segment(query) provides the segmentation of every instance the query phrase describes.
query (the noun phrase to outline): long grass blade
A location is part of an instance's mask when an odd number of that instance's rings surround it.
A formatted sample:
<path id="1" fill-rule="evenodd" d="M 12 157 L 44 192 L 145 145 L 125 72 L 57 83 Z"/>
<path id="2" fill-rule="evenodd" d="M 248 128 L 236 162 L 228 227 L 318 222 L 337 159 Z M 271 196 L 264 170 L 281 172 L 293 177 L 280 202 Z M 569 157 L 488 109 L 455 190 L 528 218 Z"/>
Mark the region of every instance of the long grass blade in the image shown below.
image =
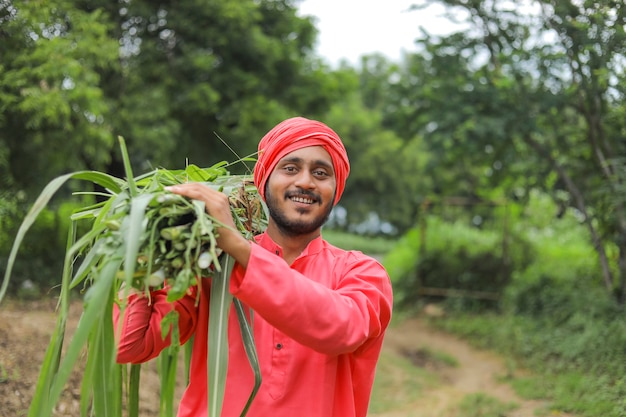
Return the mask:
<path id="1" fill-rule="evenodd" d="M 130 215 L 123 220 L 122 227 L 122 231 L 126 245 L 124 264 L 124 276 L 126 285 L 131 285 L 132 277 L 136 269 L 137 261 L 137 257 L 141 244 L 145 239 L 147 223 L 145 220 L 145 209 L 152 198 L 152 194 L 142 194 L 132 199 L 131 204 Z"/>
<path id="2" fill-rule="evenodd" d="M 99 209 L 93 213 L 90 217 L 96 216 L 91 230 L 83 235 L 78 241 L 73 244 L 67 252 L 68 256 L 74 257 L 81 251 L 93 242 L 92 246 L 85 256 L 74 276 L 70 284 L 70 288 L 74 288 L 79 283 L 86 278 L 92 270 L 102 259 L 106 255 L 99 249 L 106 244 L 104 239 L 98 239 L 107 228 L 106 217 L 112 207 L 122 203 L 128 199 L 127 193 L 121 192 L 101 205 Z M 80 219 L 80 216 L 75 214 L 72 219 Z"/>
<path id="3" fill-rule="evenodd" d="M 126 144 L 124 138 L 118 135 L 118 139 L 120 147 L 122 153 L 122 157 L 126 175 L 127 182 L 129 187 L 129 190 L 131 197 L 135 197 L 138 192 L 137 186 L 134 178 L 129 156 L 127 150 Z"/>
<path id="4" fill-rule="evenodd" d="M 63 342 L 66 318 L 59 314 L 56 326 L 50 341 L 43 360 L 35 390 L 29 409 L 28 417 L 47 417 L 52 415 L 52 410 L 53 404 L 51 404 L 48 389 L 52 382 L 60 361 L 61 353 Z"/>
<path id="5" fill-rule="evenodd" d="M 64 341 L 67 319 L 69 315 L 69 296 L 70 296 L 68 283 L 72 268 L 70 257 L 66 256 L 64 262 L 60 295 L 58 315 L 56 326 L 47 349 L 36 387 L 35 394 L 29 410 L 29 416 L 44 416 L 49 415 L 54 404 L 50 404 L 49 399 L 49 388 L 58 369 L 61 358 L 61 354 Z M 66 253 L 75 242 L 76 230 L 76 225 L 73 221 L 68 229 L 68 234 L 66 246 Z"/>
<path id="6" fill-rule="evenodd" d="M 108 191 L 79 193 L 110 198 L 105 201 L 89 205 L 71 216 L 72 226 L 68 238 L 62 278 L 57 325 L 48 347 L 29 413 L 29 417 L 50 417 L 86 345 L 88 352 L 81 392 L 80 415 L 84 417 L 116 417 L 122 414 L 123 367 L 115 363 L 117 349 L 115 331 L 112 322 L 112 309 L 119 286 L 117 278 L 122 276 L 127 291 L 132 287 L 149 291 L 149 286 L 159 285 L 157 273 L 166 270 L 175 278 L 172 286 L 182 295 L 203 271 L 213 271 L 208 335 L 210 347 L 207 362 L 207 375 L 210 416 L 219 416 L 222 411 L 228 362 L 228 319 L 233 300 L 228 288 L 234 260 L 225 254 L 218 258 L 213 220 L 208 218 L 204 205 L 196 201 L 163 199 L 163 185 L 194 181 L 204 182 L 228 194 L 236 208 L 237 227 L 249 239 L 264 226 L 252 199 L 246 198 L 242 176 L 229 176 L 224 162 L 205 169 L 190 165 L 183 171 L 157 170 L 134 179 L 124 140 L 119 137 L 127 181 L 96 171 L 80 171 L 55 178 L 46 186 L 29 211 L 19 229 L 11 251 L 0 291 L 0 303 L 4 296 L 17 254 L 27 232 L 55 193 L 70 179 L 88 180 Z M 169 417 L 173 414 L 173 406 L 179 345 L 164 353 L 161 368 L 162 412 Z M 260 385 L 260 373 L 251 329 L 242 306 L 237 301 L 236 308 L 245 349 L 255 374 L 255 385 L 242 416 L 246 413 Z M 86 292 L 81 318 L 67 349 L 64 348 L 64 336 L 69 309 L 70 293 L 81 282 L 85 282 Z M 130 417 L 138 417 L 139 407 L 138 387 L 140 366 L 131 366 L 126 402 Z M 93 221 L 91 230 L 75 240 L 76 224 L 80 220 Z M 186 379 L 189 379 L 189 351 L 192 347 L 190 342 L 186 347 Z M 204 266 L 207 261 L 199 262 L 201 255 L 210 254 L 210 267 Z M 80 256 L 82 260 L 75 275 L 72 268 Z M 119 311 L 123 318 L 125 305 L 122 301 Z M 181 241 L 175 240 L 174 230 L 178 230 Z M 180 270 L 180 258 L 184 264 Z"/>
<path id="7" fill-rule="evenodd" d="M 96 267 L 98 263 L 102 260 L 103 256 L 99 251 L 99 250 L 104 244 L 102 240 L 96 241 L 79 266 L 70 284 L 70 288 L 74 288 L 88 276 L 92 269 Z"/>
<path id="8" fill-rule="evenodd" d="M 93 386 L 92 382 L 96 371 L 97 364 L 95 360 L 88 360 L 85 365 L 83 373 L 83 379 L 81 384 L 80 397 L 80 417 L 87 417 L 94 413 L 91 412 L 93 403 Z M 96 345 L 92 344 L 88 352 L 88 357 L 93 358 L 95 353 L 92 352 Z"/>
<path id="9" fill-rule="evenodd" d="M 184 377 L 185 375 L 184 385 L 187 386 L 189 382 L 190 378 L 191 370 L 190 372 L 191 366 L 191 360 L 193 349 L 193 344 L 194 336 L 192 336 L 185 344 L 183 347 L 184 349 L 184 362 L 185 368 Z"/>
<path id="10" fill-rule="evenodd" d="M 99 279 L 94 282 L 85 295 L 83 312 L 71 341 L 68 346 L 67 350 L 53 381 L 50 391 L 49 399 L 51 404 L 56 404 L 68 380 L 72 370 L 78 359 L 87 341 L 95 326 L 98 326 L 103 320 L 111 320 L 111 316 L 107 317 L 105 313 L 107 300 L 112 288 L 116 273 L 119 269 L 123 258 L 122 253 L 123 248 L 121 248 L 116 255 L 112 257 L 99 274 Z"/>
<path id="11" fill-rule="evenodd" d="M 253 389 L 240 416 L 240 417 L 244 417 L 247 413 L 260 387 L 262 380 L 258 355 L 256 350 L 252 328 L 249 322 L 243 305 L 238 299 L 234 298 L 233 301 L 237 315 L 244 347 L 250 364 L 253 370 L 255 383 L 254 384 Z"/>
<path id="12" fill-rule="evenodd" d="M 120 366 L 115 363 L 115 340 L 112 319 L 106 319 L 112 317 L 112 311 L 114 292 L 110 291 L 108 299 L 105 301 L 104 318 L 99 324 L 94 327 L 93 332 L 90 336 L 89 351 L 88 361 L 95 362 L 93 379 L 88 383 L 92 386 L 93 396 L 93 408 L 95 416 L 114 417 L 118 416 L 121 417 L 122 404 L 121 389 L 121 371 Z M 87 383 L 84 379 L 82 383 Z"/>
<path id="13" fill-rule="evenodd" d="M 128 417 L 139 417 L 139 392 L 140 382 L 141 368 L 141 364 L 131 364 L 130 367 L 130 372 L 128 388 Z"/>
<path id="14" fill-rule="evenodd" d="M 228 362 L 228 341 L 227 337 L 228 319 L 232 298 L 229 288 L 230 275 L 234 265 L 234 259 L 227 254 L 223 254 L 221 261 L 222 266 L 220 275 L 212 277 L 210 299 L 208 333 L 208 351 L 207 364 L 209 397 L 209 416 L 220 416 L 222 411 Z"/>
<path id="15" fill-rule="evenodd" d="M 176 381 L 178 361 L 178 346 L 168 349 L 162 352 L 159 357 L 159 370 L 161 386 L 160 405 L 160 417 L 174 417 L 174 400 L 176 385 Z"/>
<path id="16" fill-rule="evenodd" d="M 71 174 L 71 178 L 90 182 L 99 185 L 114 194 L 120 193 L 123 189 L 125 185 L 125 181 L 121 179 L 111 175 L 102 172 L 96 171 L 78 171 Z"/>
<path id="17" fill-rule="evenodd" d="M 109 175 L 93 171 L 80 171 L 60 176 L 50 181 L 41 193 L 25 217 L 18 231 L 9 256 L 2 284 L 0 288 L 0 304 L 5 295 L 14 264 L 20 247 L 27 232 L 36 220 L 38 216 L 61 186 L 63 186 L 70 178 L 88 180 L 109 188 L 115 192 L 119 192 L 121 189 L 116 178 Z"/>

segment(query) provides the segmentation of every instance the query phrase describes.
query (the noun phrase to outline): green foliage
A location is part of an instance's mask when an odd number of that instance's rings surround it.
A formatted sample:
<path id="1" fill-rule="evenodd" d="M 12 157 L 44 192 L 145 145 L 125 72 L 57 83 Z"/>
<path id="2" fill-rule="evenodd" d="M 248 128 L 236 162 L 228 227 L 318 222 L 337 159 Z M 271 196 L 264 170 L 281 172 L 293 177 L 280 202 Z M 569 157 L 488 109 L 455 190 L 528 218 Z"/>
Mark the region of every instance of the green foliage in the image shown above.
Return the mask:
<path id="1" fill-rule="evenodd" d="M 0 242 L 14 239 L 16 225 L 37 194 L 51 178 L 76 170 L 98 170 L 119 176 L 124 174 L 122 159 L 114 144 L 115 134 L 123 134 L 127 141 L 134 167 L 143 172 L 159 167 L 180 166 L 188 162 L 203 166 L 254 154 L 258 140 L 279 120 L 295 114 L 319 115 L 327 110 L 329 104 L 357 85 L 351 72 L 333 74 L 311 55 L 317 30 L 310 19 L 299 17 L 292 1 L 254 1 L 248 0 L 203 2 L 185 1 L 172 5 L 140 0 L 122 4 L 108 1 L 54 0 L 49 2 L 0 2 L 0 143 L 0 188 L 2 195 L 20 194 L 24 207 L 3 218 Z M 64 224 L 50 234 L 47 227 L 33 229 L 28 238 L 42 244 L 29 254 L 34 259 L 43 259 L 36 276 L 52 281 L 59 273 L 57 268 L 47 271 L 48 255 L 63 247 L 56 239 L 58 233 L 65 234 Z M 231 167 L 232 172 L 249 173 L 253 164 L 246 162 Z M 73 183 L 59 191 L 59 199 L 70 196 Z M 94 191 L 102 191 L 101 187 L 94 185 Z"/>
<path id="2" fill-rule="evenodd" d="M 431 156 L 421 135 L 406 135 L 400 130 L 403 126 L 386 123 L 382 116 L 389 107 L 390 80 L 396 76 L 397 67 L 380 56 L 370 56 L 363 59 L 360 72 L 356 73 L 344 69 L 338 73 L 343 84 L 354 83 L 356 87 L 330 108 L 324 118 L 342 137 L 351 160 L 351 172 L 341 203 L 347 210 L 347 229 L 361 234 L 375 215 L 374 221 L 367 233 L 384 233 L 398 236 L 407 231 L 416 222 L 418 208 L 432 187 L 433 179 L 427 175 L 420 175 Z M 380 224 L 386 222 L 392 226 L 391 230 L 383 230 Z M 394 109 L 401 110 L 392 103 Z"/>
<path id="3" fill-rule="evenodd" d="M 558 207 L 544 195 L 532 193 L 526 206 L 511 227 L 532 243 L 532 261 L 527 268 L 516 269 L 502 299 L 502 314 L 465 315 L 457 311 L 458 315 L 436 321 L 444 328 L 466 337 L 481 347 L 499 350 L 515 358 L 525 367 L 529 367 L 538 375 L 530 380 L 517 379 L 513 382 L 521 394 L 529 398 L 550 398 L 553 408 L 588 416 L 619 416 L 623 414 L 626 390 L 623 376 L 626 372 L 626 321 L 620 308 L 602 286 L 597 267 L 597 257 L 587 238 L 587 230 L 580 224 L 578 214 L 567 209 L 557 221 L 552 217 Z"/>
<path id="4" fill-rule="evenodd" d="M 391 409 L 398 404 L 406 404 L 411 402 L 417 400 L 425 389 L 432 385 L 434 379 L 433 374 L 421 368 L 413 366 L 408 358 L 398 357 L 382 351 L 377 367 L 377 371 L 372 391 L 372 400 L 369 407 L 369 412 L 374 413 L 381 413 Z M 405 372 L 398 376 L 397 368 L 403 369 Z"/>
<path id="5" fill-rule="evenodd" d="M 160 166 L 180 165 L 188 158 L 197 165 L 205 166 L 233 158 L 233 150 L 239 158 L 254 153 L 259 138 L 278 121 L 295 113 L 317 114 L 323 111 L 341 91 L 310 55 L 316 32 L 311 20 L 296 16 L 296 9 L 291 1 L 220 0 L 208 2 L 181 1 L 174 5 L 142 1 L 134 1 L 121 7 L 100 0 L 100 7 L 110 9 L 115 35 L 123 46 L 121 53 L 123 68 L 111 74 L 107 87 L 107 96 L 119 104 L 118 112 L 111 117 L 111 125 L 128 139 L 130 153 L 141 159 L 139 163 L 154 161 Z M 238 165 L 233 172 L 247 173 L 244 165 Z"/>
<path id="6" fill-rule="evenodd" d="M 516 270 L 511 284 L 507 288 L 504 304 L 513 313 L 531 315 L 537 317 L 549 316 L 557 320 L 565 318 L 583 309 L 591 314 L 596 310 L 602 315 L 615 307 L 614 302 L 606 296 L 606 292 L 601 285 L 597 253 L 589 243 L 588 232 L 582 224 L 574 210 L 566 210 L 558 220 L 554 221 L 554 214 L 558 208 L 546 195 L 532 192 L 519 221 L 512 226 L 532 244 L 532 261 L 526 268 Z"/>
<path id="7" fill-rule="evenodd" d="M 551 409 L 575 413 L 582 416 L 622 416 L 626 407 L 626 350 L 626 320 L 618 303 L 605 291 L 600 278 L 597 254 L 589 243 L 588 230 L 580 221 L 580 214 L 574 210 L 561 210 L 546 194 L 531 192 L 522 208 L 512 207 L 509 227 L 522 245 L 512 244 L 508 248 L 516 265 L 502 297 L 498 314 L 484 312 L 480 314 L 457 302 L 445 317 L 432 320 L 440 327 L 469 339 L 478 346 L 503 352 L 523 367 L 529 368 L 538 376 L 527 379 L 514 377 L 513 382 L 519 393 L 528 398 L 551 400 Z M 434 246 L 431 223 L 427 223 L 426 235 L 421 235 L 417 227 L 405 236 L 385 258 L 385 264 L 396 281 L 393 288 L 407 290 L 411 267 L 417 269 L 422 237 L 427 248 Z M 472 229 L 467 238 L 476 244 L 476 251 L 494 241 L 493 231 Z M 441 246 L 449 249 L 449 259 L 443 256 L 439 268 L 455 261 L 457 243 L 445 242 Z M 459 226 L 446 224 L 436 236 L 453 236 Z"/>
<path id="8" fill-rule="evenodd" d="M 63 255 L 69 224 L 69 213 L 73 208 L 70 204 L 60 205 L 58 210 L 45 209 L 32 227 L 32 234 L 25 238 L 22 252 L 15 265 L 14 270 L 15 279 L 10 282 L 7 290 L 9 294 L 17 295 L 21 298 L 30 298 L 54 292 L 63 268 Z M 13 242 L 20 225 L 16 222 L 28 208 L 26 202 L 7 196 L 0 204 L 0 216 L 3 220 L 0 224 L 0 273 L 4 274 Z"/>
<path id="9" fill-rule="evenodd" d="M 421 294 L 424 287 L 455 291 L 501 293 L 510 281 L 512 270 L 524 268 L 527 249 L 523 240 L 515 239 L 501 231 L 493 230 L 483 230 L 467 225 L 463 222 L 447 223 L 430 216 L 424 224 L 408 233 L 385 258 L 384 262 L 392 278 L 396 295 L 396 299 L 400 307 L 414 306 L 421 301 L 430 298 Z M 476 306 L 490 303 L 464 301 Z M 504 246 L 505 239 L 508 243 Z"/>
<path id="10" fill-rule="evenodd" d="M 393 240 L 385 237 L 378 237 L 366 236 L 343 232 L 335 229 L 325 229 L 323 231 L 323 237 L 331 244 L 346 250 L 356 250 L 376 257 L 384 256 L 390 249 L 394 242 Z"/>
<path id="11" fill-rule="evenodd" d="M 87 166 L 102 167 L 108 162 L 109 151 L 113 143 L 113 136 L 104 121 L 110 107 L 101 88 L 101 72 L 117 62 L 117 41 L 108 37 L 109 24 L 105 15 L 99 11 L 87 11 L 76 9 L 70 1 L 56 0 L 50 3 L 15 2 L 9 8 L 12 12 L 5 18 L 0 33 L 0 55 L 4 56 L 0 76 L 0 146 L 6 146 L 9 152 L 7 170 L 14 184 L 31 192 L 41 189 L 48 179 L 65 171 L 82 169 Z"/>
<path id="12" fill-rule="evenodd" d="M 416 265 L 419 254 L 421 240 L 420 239 L 421 234 L 419 228 L 414 227 L 397 239 L 396 243 L 384 257 L 384 265 L 390 276 L 392 283 L 396 284 L 403 279 L 413 276 L 416 272 Z"/>
<path id="13" fill-rule="evenodd" d="M 24 238 L 21 251 L 16 260 L 13 270 L 14 279 L 9 282 L 7 288 L 7 293 L 22 298 L 30 298 L 44 295 L 57 294 L 59 281 L 62 274 L 63 264 L 63 256 L 70 226 L 72 213 L 82 205 L 90 205 L 94 200 L 88 196 L 76 196 L 75 198 L 66 200 L 53 199 L 48 206 L 44 208 L 32 226 L 29 233 Z M 5 273 L 10 251 L 24 215 L 30 209 L 30 204 L 25 198 L 25 192 L 13 194 L 6 193 L 4 198 L 0 199 L 0 251 L 0 274 Z M 85 224 L 77 225 L 77 232 L 82 233 L 88 228 Z"/>
<path id="14" fill-rule="evenodd" d="M 464 397 L 463 398 L 453 412 L 448 412 L 445 417 L 506 417 L 512 411 L 519 407 L 514 403 L 505 403 L 485 393 L 477 393 L 475 394 L 469 394 Z"/>
<path id="15" fill-rule="evenodd" d="M 621 314 L 615 315 L 615 311 L 600 318 L 587 315 L 584 310 L 565 321 L 546 316 L 541 320 L 524 316 L 508 315 L 464 315 L 439 319 L 435 323 L 442 328 L 467 338 L 478 346 L 499 351 L 516 358 L 520 366 L 533 370 L 534 377 L 516 377 L 511 381 L 518 393 L 526 398 L 551 400 L 551 408 L 590 417 L 598 416 L 619 417 L 624 414 L 626 393 L 626 353 L 623 348 L 626 342 L 626 321 Z"/>
<path id="16" fill-rule="evenodd" d="M 86 346 L 88 351 L 81 391 L 81 410 L 91 409 L 93 416 L 121 415 L 123 406 L 122 393 L 126 388 L 132 401 L 138 401 L 137 388 L 128 383 L 139 384 L 138 369 L 132 368 L 129 381 L 122 380 L 122 367 L 114 361 L 118 350 L 112 319 L 114 305 L 120 306 L 120 318 L 124 316 L 130 293 L 169 286 L 168 301 L 178 300 L 193 286 L 199 285 L 196 277 L 211 276 L 210 307 L 208 330 L 210 346 L 207 353 L 208 384 L 213 388 L 208 396 L 210 415 L 221 414 L 225 386 L 228 355 L 227 327 L 230 308 L 234 304 L 241 331 L 242 342 L 254 373 L 254 386 L 241 415 L 245 415 L 261 383 L 260 369 L 249 322 L 243 307 L 228 291 L 234 261 L 228 254 L 217 254 L 215 220 L 206 211 L 203 202 L 184 198 L 166 191 L 163 187 L 191 181 L 201 182 L 225 193 L 229 198 L 231 213 L 238 230 L 248 239 L 265 230 L 267 215 L 255 189 L 246 177 L 229 175 L 223 164 L 204 169 L 189 164 L 183 171 L 156 170 L 139 177 L 134 177 L 124 140 L 119 138 L 126 180 L 95 171 L 79 171 L 55 178 L 44 188 L 20 225 L 10 253 L 0 292 L 0 303 L 4 297 L 19 250 L 28 231 L 45 212 L 45 208 L 58 190 L 70 179 L 88 180 L 106 189 L 108 199 L 80 208 L 70 216 L 72 222 L 88 221 L 89 229 L 83 234 L 77 236 L 75 227 L 69 227 L 61 279 L 57 323 L 45 355 L 29 414 L 33 416 L 50 416 L 76 363 Z M 176 361 L 180 340 L 178 336 L 176 312 L 172 310 L 161 324 L 163 339 L 170 333 L 172 337 L 171 350 L 161 357 L 161 410 L 170 415 L 173 409 Z M 81 319 L 68 344 L 64 345 L 71 289 L 82 283 L 85 287 Z M 126 403 L 133 416 L 137 416 L 139 408 L 137 403 Z M 190 229 L 190 235 L 182 237 L 179 227 Z M 177 263 L 170 257 L 171 253 L 184 259 Z M 157 268 L 163 273 L 155 281 Z M 79 258 L 81 263 L 74 271 L 74 265 Z"/>

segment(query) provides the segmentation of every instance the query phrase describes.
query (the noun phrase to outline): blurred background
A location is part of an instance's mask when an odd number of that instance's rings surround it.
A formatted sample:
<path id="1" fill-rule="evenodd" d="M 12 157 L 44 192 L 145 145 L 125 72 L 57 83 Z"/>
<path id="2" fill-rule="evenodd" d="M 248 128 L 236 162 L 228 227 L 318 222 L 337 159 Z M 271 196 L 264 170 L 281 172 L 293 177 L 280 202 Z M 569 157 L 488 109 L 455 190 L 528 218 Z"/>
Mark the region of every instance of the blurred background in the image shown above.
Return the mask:
<path id="1" fill-rule="evenodd" d="M 4 272 L 14 238 L 26 213 L 48 182 L 69 171 L 92 170 L 124 176 L 117 136 L 125 138 L 136 174 L 158 168 L 179 169 L 190 163 L 205 167 L 228 160 L 231 173 L 249 173 L 259 139 L 281 119 L 299 115 L 324 121 L 343 138 L 353 167 L 343 196 L 323 233 L 335 245 L 361 250 L 378 257 L 388 269 L 394 285 L 398 311 L 408 314 L 435 303 L 445 310 L 442 327 L 525 358 L 528 363 L 556 377 L 534 388 L 557 398 L 560 391 L 586 400 L 561 399 L 563 406 L 589 416 L 626 416 L 626 204 L 626 74 L 626 15 L 623 1 L 551 0 L 529 1 L 471 0 L 352 2 L 269 0 L 209 0 L 205 1 L 85 0 L 18 1 L 0 0 L 0 272 Z M 24 299 L 52 296 L 60 278 L 71 212 L 94 197 L 82 182 L 70 182 L 50 203 L 26 238 L 7 289 L 11 296 Z M 574 375 L 564 382 L 570 389 L 559 389 L 559 376 Z"/>

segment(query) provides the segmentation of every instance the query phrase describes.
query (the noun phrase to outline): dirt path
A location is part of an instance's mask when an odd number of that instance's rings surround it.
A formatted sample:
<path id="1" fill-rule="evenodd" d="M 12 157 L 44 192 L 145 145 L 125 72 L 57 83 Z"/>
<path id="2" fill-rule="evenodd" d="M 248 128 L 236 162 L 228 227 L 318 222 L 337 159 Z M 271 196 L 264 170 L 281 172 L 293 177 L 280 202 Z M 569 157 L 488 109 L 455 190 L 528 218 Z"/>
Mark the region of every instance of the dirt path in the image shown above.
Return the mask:
<path id="1" fill-rule="evenodd" d="M 395 403 L 389 410 L 377 413 L 370 413 L 371 417 L 458 417 L 449 410 L 468 394 L 483 393 L 507 403 L 514 402 L 519 407 L 502 417 L 534 417 L 543 404 L 539 402 L 521 400 L 508 385 L 498 380 L 508 372 L 503 359 L 491 353 L 474 349 L 462 340 L 430 328 L 421 319 L 409 319 L 391 327 L 385 340 L 384 353 L 387 357 L 409 358 L 421 349 L 444 353 L 456 360 L 458 366 L 437 367 L 428 370 L 438 375 L 439 383 L 427 388 L 417 396 L 411 396 Z M 18 417 L 26 414 L 49 339 L 54 329 L 56 318 L 53 302 L 14 303 L 5 301 L 0 307 L 0 417 Z M 142 372 L 141 417 L 158 416 L 158 377 L 155 367 L 149 367 Z M 78 411 L 80 383 L 80 375 L 77 371 L 57 408 L 57 416 L 76 416 Z M 73 313 L 68 327 L 76 326 L 81 307 L 78 303 L 72 307 Z M 400 364 L 387 371 L 400 377 L 405 371 Z M 567 415 L 551 413 L 551 417 Z"/>
<path id="2" fill-rule="evenodd" d="M 442 353 L 455 359 L 459 365 L 439 367 L 433 371 L 439 374 L 441 382 L 434 387 L 428 388 L 414 401 L 403 406 L 399 409 L 387 412 L 372 414 L 371 417 L 439 417 L 458 416 L 454 411 L 454 406 L 467 395 L 481 393 L 496 398 L 504 403 L 514 403 L 517 408 L 507 413 L 505 417 L 533 417 L 537 415 L 537 411 L 545 407 L 545 402 L 524 400 L 517 396 L 509 384 L 501 381 L 509 372 L 502 358 L 490 352 L 474 349 L 464 341 L 453 336 L 433 329 L 420 319 L 408 319 L 390 328 L 385 341 L 384 350 L 410 358 L 421 350 Z M 551 412 L 550 416 L 573 417 L 567 414 Z"/>
<path id="3" fill-rule="evenodd" d="M 50 300 L 24 303 L 17 303 L 5 300 L 0 306 L 0 417 L 19 417 L 26 416 L 34 392 L 40 369 L 48 344 L 56 326 L 57 318 L 55 302 Z M 159 379 L 155 362 L 145 365 L 141 375 L 142 389 L 140 396 L 140 416 L 145 417 L 159 417 Z M 80 384 L 82 380 L 82 367 L 79 361 L 60 400 L 55 408 L 55 416 L 60 417 L 79 416 Z M 67 324 L 66 341 L 70 341 L 71 333 L 76 327 L 82 311 L 82 303 L 76 302 L 71 305 L 70 314 Z"/>

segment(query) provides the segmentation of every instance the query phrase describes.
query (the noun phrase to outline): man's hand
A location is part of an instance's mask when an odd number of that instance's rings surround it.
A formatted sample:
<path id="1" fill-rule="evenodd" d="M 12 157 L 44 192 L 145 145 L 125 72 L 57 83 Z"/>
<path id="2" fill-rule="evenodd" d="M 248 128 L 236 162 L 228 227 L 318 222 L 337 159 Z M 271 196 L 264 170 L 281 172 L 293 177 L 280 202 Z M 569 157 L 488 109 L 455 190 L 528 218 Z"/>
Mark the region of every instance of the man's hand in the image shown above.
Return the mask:
<path id="1" fill-rule="evenodd" d="M 220 248 L 231 256 L 241 265 L 246 268 L 250 254 L 250 242 L 239 232 L 234 223 L 232 216 L 229 200 L 227 195 L 200 183 L 192 183 L 188 183 L 166 187 L 166 190 L 179 195 L 204 202 L 206 210 L 217 222 L 217 243 Z"/>

